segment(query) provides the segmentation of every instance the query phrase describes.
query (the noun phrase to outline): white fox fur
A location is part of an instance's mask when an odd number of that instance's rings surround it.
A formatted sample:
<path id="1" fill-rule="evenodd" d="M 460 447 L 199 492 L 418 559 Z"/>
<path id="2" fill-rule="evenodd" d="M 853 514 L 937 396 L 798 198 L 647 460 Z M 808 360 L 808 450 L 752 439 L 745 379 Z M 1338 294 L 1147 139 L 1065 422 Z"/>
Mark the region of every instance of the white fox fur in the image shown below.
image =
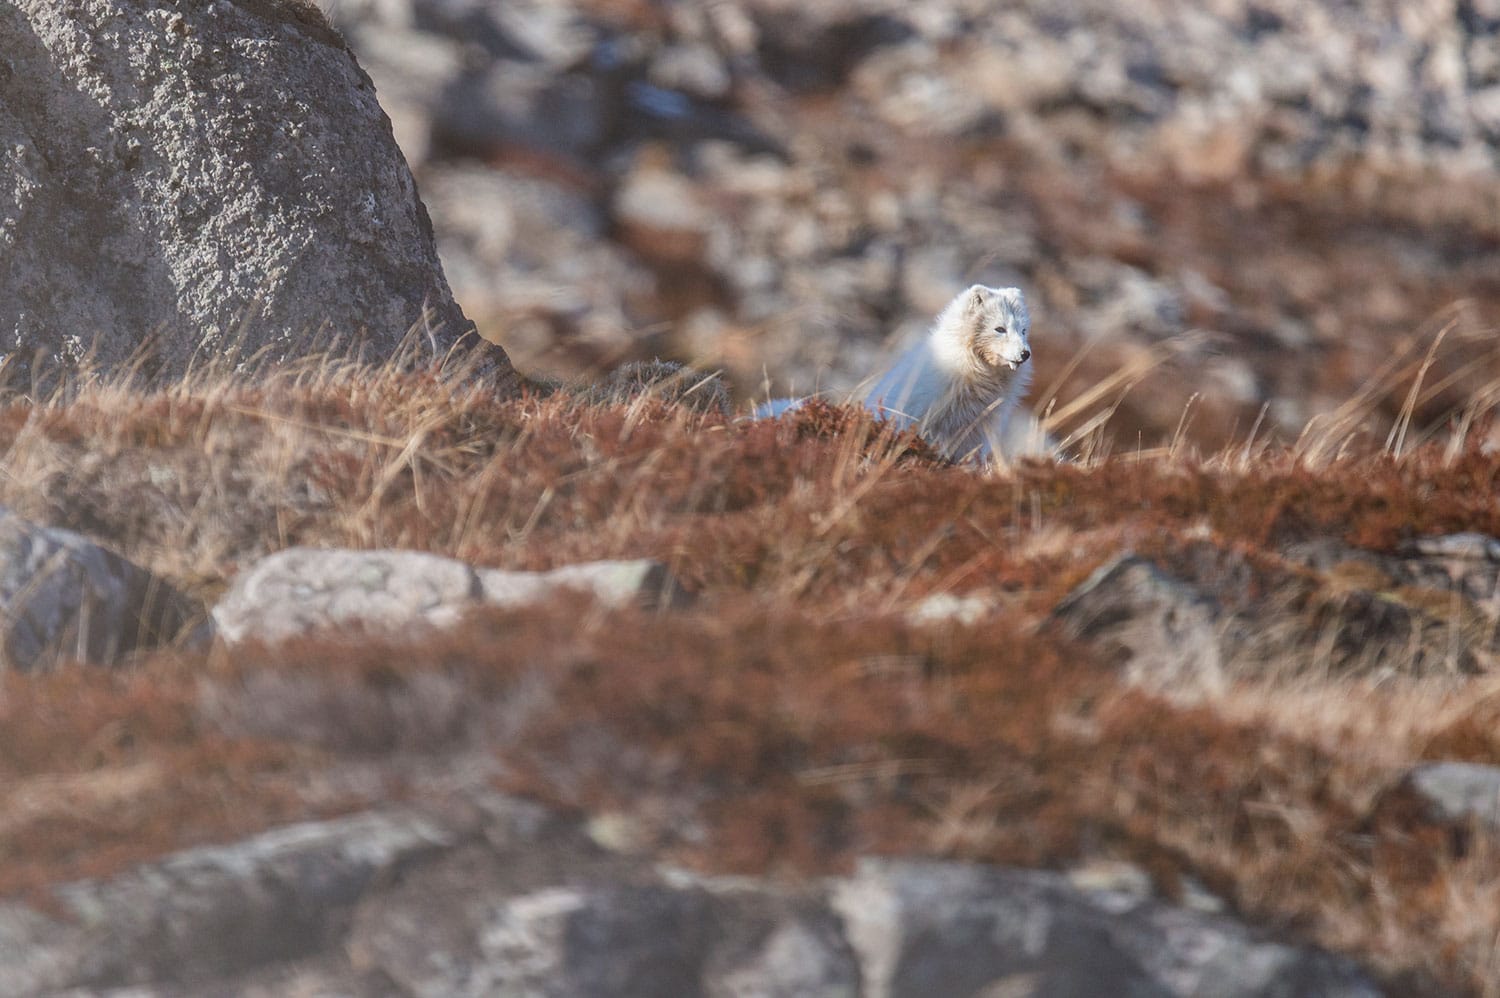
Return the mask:
<path id="1" fill-rule="evenodd" d="M 904 428 L 912 427 L 950 459 L 987 463 L 1004 454 L 1001 446 L 1011 416 L 1028 389 L 1031 376 L 1029 339 L 1030 317 L 1021 290 L 973 285 L 953 299 L 941 312 L 927 337 L 901 355 L 887 372 L 880 376 L 864 399 L 864 406 Z M 800 406 L 805 399 L 777 398 L 755 407 L 754 418 L 774 418 Z"/>
<path id="2" fill-rule="evenodd" d="M 1030 383 L 1029 314 L 1021 290 L 973 285 L 944 307 L 928 336 L 898 358 L 892 368 L 879 378 L 865 399 L 865 406 L 904 427 L 912 427 L 951 459 L 987 462 L 1000 455 L 1006 426 Z"/>

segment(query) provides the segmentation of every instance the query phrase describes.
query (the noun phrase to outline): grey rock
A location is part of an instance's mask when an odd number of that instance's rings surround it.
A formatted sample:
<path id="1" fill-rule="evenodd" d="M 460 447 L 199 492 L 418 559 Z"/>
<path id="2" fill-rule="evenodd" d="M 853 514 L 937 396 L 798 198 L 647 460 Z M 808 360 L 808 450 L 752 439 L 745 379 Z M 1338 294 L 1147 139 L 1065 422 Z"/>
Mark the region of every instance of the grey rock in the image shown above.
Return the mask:
<path id="1" fill-rule="evenodd" d="M 464 610 L 478 604 L 479 588 L 477 575 L 467 563 L 415 551 L 364 552 L 297 548 L 273 554 L 240 573 L 212 611 L 221 637 L 232 643 L 251 638 L 273 642 L 297 635 L 343 627 L 398 628 L 419 622 L 435 626 L 452 625 Z"/>
<path id="2" fill-rule="evenodd" d="M 449 844 L 449 835 L 433 823 L 404 812 L 371 812 L 337 820 L 284 827 L 232 845 L 187 850 L 107 880 L 77 882 L 52 889 L 52 897 L 63 915 L 55 921 L 17 903 L 0 907 L 0 964 L 9 969 L 0 984 L 0 996 L 40 994 L 71 986 L 117 986 L 135 983 L 214 980 L 263 963 L 300 957 L 330 946 L 346 928 L 356 902 L 379 878 L 393 874 L 402 864 Z"/>
<path id="3" fill-rule="evenodd" d="M 1290 545 L 1282 552 L 1289 560 L 1315 570 L 1282 579 L 1263 599 L 1265 613 L 1275 614 L 1277 605 L 1298 606 L 1306 633 L 1299 641 L 1319 656 L 1318 669 L 1343 674 L 1429 675 L 1481 672 L 1493 667 L 1500 644 L 1495 621 L 1500 618 L 1500 563 L 1489 558 L 1490 538 L 1471 534 L 1417 540 L 1393 555 L 1359 549 L 1334 538 L 1316 538 Z M 1276 640 L 1275 629 L 1247 627 L 1240 632 L 1250 658 L 1265 655 L 1267 640 Z"/>
<path id="4" fill-rule="evenodd" d="M 580 160 L 596 152 L 604 141 L 610 123 L 610 95 L 598 81 L 582 73 L 559 73 L 534 63 L 500 61 L 461 78 L 447 90 L 433 114 L 436 136 L 460 150 L 484 152 L 510 146 L 518 146 L 551 155 Z"/>
<path id="5" fill-rule="evenodd" d="M 665 47 L 650 64 L 650 77 L 653 83 L 666 89 L 682 91 L 701 98 L 720 99 L 728 95 L 732 82 L 729 70 L 724 61 L 713 48 L 705 44 L 686 44 Z"/>
<path id="6" fill-rule="evenodd" d="M 474 927 L 470 951 L 444 952 L 425 943 L 420 923 L 407 918 L 365 927 L 372 935 L 360 940 L 369 952 L 380 954 L 379 965 L 410 993 L 421 996 L 533 996 L 543 998 L 605 994 L 645 998 L 662 994 L 685 995 L 697 994 L 710 930 L 708 897 L 654 886 L 619 887 L 590 890 L 557 886 L 514 898 L 497 899 L 490 917 Z"/>
<path id="7" fill-rule="evenodd" d="M 1419 538 L 1407 545 L 1407 550 L 1419 555 L 1463 560 L 1500 562 L 1500 540 L 1475 531 L 1429 538 Z"/>
<path id="8" fill-rule="evenodd" d="M 1402 781 L 1405 787 L 1419 796 L 1426 803 L 1432 820 L 1448 823 L 1474 821 L 1493 830 L 1500 831 L 1500 768 L 1488 765 L 1451 761 L 1421 765 L 1411 770 Z"/>
<path id="9" fill-rule="evenodd" d="M 1414 550 L 1396 556 L 1355 548 L 1333 537 L 1321 537 L 1289 543 L 1278 552 L 1285 563 L 1247 558 L 1244 552 L 1205 540 L 1189 541 L 1171 554 L 1178 578 L 1152 579 L 1161 573 L 1154 567 L 1136 580 L 1139 589 L 1162 603 L 1155 611 L 1129 601 L 1143 598 L 1120 594 L 1120 580 L 1103 596 L 1095 594 L 1076 607 L 1065 600 L 1069 632 L 1102 631 L 1104 653 L 1116 655 L 1122 664 L 1134 661 L 1133 647 L 1182 641 L 1176 655 L 1192 656 L 1199 640 L 1188 634 L 1173 639 L 1171 619 L 1152 617 L 1180 598 L 1195 606 L 1194 593 L 1213 595 L 1196 602 L 1212 624 L 1198 636 L 1212 635 L 1220 670 L 1225 676 L 1261 680 L 1297 675 L 1395 677 L 1475 673 L 1486 670 L 1500 648 L 1494 624 L 1500 605 L 1496 592 L 1497 565 L 1486 560 L 1427 556 Z M 1091 579 L 1068 599 L 1073 600 L 1097 580 Z"/>
<path id="10" fill-rule="evenodd" d="M 613 197 L 612 214 L 617 224 L 628 226 L 642 234 L 636 238 L 654 237 L 663 242 L 674 240 L 698 245 L 700 255 L 713 219 L 712 213 L 702 201 L 696 186 L 681 174 L 649 162 L 639 164 L 623 178 Z"/>
<path id="11" fill-rule="evenodd" d="M 98 664 L 115 664 L 131 653 L 180 639 L 203 642 L 208 637 L 206 608 L 156 575 L 74 532 L 33 524 L 0 507 L 0 657 L 4 668 L 33 671 L 69 659 Z"/>
<path id="12" fill-rule="evenodd" d="M 345 629 L 392 632 L 416 625 L 443 627 L 453 625 L 464 613 L 481 605 L 515 605 L 538 601 L 567 588 L 588 591 L 601 602 L 614 606 L 636 598 L 670 597 L 670 586 L 663 567 L 651 561 L 602 561 L 564 567 L 548 572 L 516 572 L 494 569 L 476 569 L 460 561 L 416 551 L 365 551 L 294 548 L 269 556 L 239 574 L 212 612 L 220 635 L 230 643 L 251 639 L 273 642 L 308 633 Z"/>
<path id="13" fill-rule="evenodd" d="M 1136 268 L 1108 260 L 1089 258 L 1070 265 L 1070 278 L 1082 295 L 1084 307 L 1080 309 L 1080 320 L 1093 336 L 1117 335 L 1123 331 L 1134 331 L 1147 340 L 1161 339 L 1184 330 L 1183 306 L 1180 296 L 1165 284 Z"/>
<path id="14" fill-rule="evenodd" d="M 1392 574 L 1406 584 L 1428 587 L 1457 594 L 1469 602 L 1489 621 L 1500 619 L 1500 540 L 1483 534 L 1471 532 L 1430 538 L 1420 538 L 1403 547 L 1399 557 L 1385 559 Z"/>
<path id="15" fill-rule="evenodd" d="M 1230 918 L 1152 901 L 1141 877 L 1099 879 L 937 861 L 866 860 L 852 876 L 796 884 L 752 878 L 706 878 L 593 849 L 574 821 L 489 792 L 476 792 L 466 806 L 452 800 L 429 814 L 394 809 L 284 828 L 229 846 L 189 850 L 104 880 L 75 883 L 51 890 L 60 914 L 45 914 L 17 902 L 0 904 L 0 995 L 35 995 L 76 987 L 80 996 L 132 985 L 149 994 L 269 995 L 300 980 L 331 994 L 489 997 L 560 998 L 615 996 L 878 998 L 993 994 L 1178 996 L 1372 998 L 1380 992 L 1350 961 L 1273 940 Z"/>
<path id="16" fill-rule="evenodd" d="M 596 995 L 649 998 L 660 995 L 713 998 L 749 995 L 824 998 L 855 998 L 859 993 L 859 967 L 835 917 L 814 899 L 755 884 L 724 887 L 682 876 L 674 883 L 633 883 L 614 877 L 586 883 L 553 885 L 508 896 L 495 892 L 449 902 L 449 911 L 413 918 L 410 895 L 402 905 L 368 904 L 357 923 L 351 945 L 360 956 L 417 996 L 510 996 L 530 998 L 584 998 Z M 441 895 L 428 893 L 424 905 L 439 903 Z M 454 925 L 453 907 L 461 909 L 460 924 Z"/>
<path id="17" fill-rule="evenodd" d="M 1062 874 L 978 867 L 957 863 L 867 859 L 854 876 L 836 886 L 835 901 L 864 968 L 864 994 L 870 998 L 919 998 L 930 995 L 1020 994 L 1058 996 L 1230 996 L 1316 995 L 1328 998 L 1373 998 L 1380 993 L 1372 981 L 1349 962 L 1321 952 L 1266 940 L 1232 920 L 1152 902 L 1128 893 L 1078 891 Z"/>
<path id="18" fill-rule="evenodd" d="M 1220 629 L 1221 611 L 1215 601 L 1189 584 L 1166 573 L 1147 559 L 1126 553 L 1100 567 L 1061 602 L 1053 613 L 1070 637 L 1095 646 L 1104 658 L 1117 664 L 1126 681 L 1157 691 L 1189 699 L 1221 690 L 1224 683 Z"/>
<path id="19" fill-rule="evenodd" d="M 608 93 L 588 73 L 576 71 L 599 42 L 601 33 L 570 4 L 511 3 L 500 5 L 474 0 L 399 0 L 390 4 L 323 0 L 322 4 L 369 67 L 383 99 L 401 109 L 403 149 L 414 162 L 425 161 L 433 147 L 478 154 L 516 145 L 556 155 L 583 157 L 597 150 L 607 127 Z"/>
<path id="20" fill-rule="evenodd" d="M 728 908 L 736 925 L 722 936 L 709 961 L 704 991 L 706 998 L 747 998 L 752 995 L 767 998 L 857 998 L 861 995 L 861 972 L 857 955 L 843 934 L 844 927 L 831 911 L 771 896 L 750 899 L 750 904 L 735 895 L 719 895 L 721 909 Z"/>
<path id="21" fill-rule="evenodd" d="M 7 970 L 0 982 L 0 998 L 22 998 L 51 993 L 77 980 L 73 975 L 87 948 L 78 934 L 69 934 L 62 925 L 23 902 L 4 901 L 0 903 L 0 962 Z"/>
<path id="22" fill-rule="evenodd" d="M 272 362 L 340 343 L 376 360 L 394 355 L 414 327 L 416 348 L 444 354 L 469 331 L 439 266 L 429 222 L 368 78 L 336 32 L 310 3 L 248 0 L 165 6 L 110 0 L 21 0 L 0 7 L 0 79 L 11 80 L 0 116 L 0 141 L 10 181 L 0 187 L 0 351 L 22 370 L 37 356 L 50 371 L 94 363 L 110 369 L 143 356 L 141 372 L 174 374 L 207 362 Z M 483 367 L 508 372 L 504 352 L 491 348 L 474 352 Z"/>
<path id="23" fill-rule="evenodd" d="M 617 606 L 636 599 L 670 601 L 680 598 L 664 566 L 648 559 L 606 560 L 567 566 L 543 572 L 526 572 L 491 569 L 477 569 L 483 603 L 497 606 L 514 605 L 543 600 L 559 590 L 577 590 L 587 592 L 604 605 Z"/>

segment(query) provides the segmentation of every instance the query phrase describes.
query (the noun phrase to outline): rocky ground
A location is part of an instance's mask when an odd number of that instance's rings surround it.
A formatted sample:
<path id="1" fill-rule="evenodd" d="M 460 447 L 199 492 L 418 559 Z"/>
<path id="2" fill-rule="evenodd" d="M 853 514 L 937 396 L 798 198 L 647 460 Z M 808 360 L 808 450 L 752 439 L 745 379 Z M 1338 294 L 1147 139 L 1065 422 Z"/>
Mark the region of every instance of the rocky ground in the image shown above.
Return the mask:
<path id="1" fill-rule="evenodd" d="M 957 289 L 972 282 L 1022 285 L 1034 304 L 1037 373 L 1032 400 L 1060 437 L 1088 432 L 1095 394 L 1114 405 L 1113 438 L 1132 447 L 1177 435 L 1210 449 L 1266 432 L 1289 439 L 1395 369 L 1415 366 L 1443 333 L 1417 412 L 1419 425 L 1438 422 L 1500 376 L 1492 339 L 1500 304 L 1500 214 L 1495 192 L 1500 109 L 1500 7 L 1465 1 L 1328 5 L 1304 2 L 1134 3 L 841 2 L 626 3 L 604 0 L 502 5 L 466 0 L 324 1 L 374 79 L 433 214 L 446 271 L 469 314 L 527 370 L 583 376 L 625 359 L 661 355 L 728 372 L 742 398 L 850 387 L 874 373 L 886 346 L 918 332 Z M 1399 393 L 1380 406 L 1387 425 L 1402 407 Z"/>
<path id="2" fill-rule="evenodd" d="M 598 406 L 566 395 L 518 400 L 430 375 L 345 367 L 250 385 L 214 381 L 151 393 L 97 386 L 64 403 L 3 409 L 6 564 L 29 553 L 44 568 L 6 584 L 8 670 L 0 681 L 0 958 L 11 971 L 0 992 L 286 994 L 651 994 L 667 980 L 688 993 L 917 995 L 1007 986 L 1020 994 L 1102 993 L 1125 979 L 1145 994 L 1483 995 L 1496 970 L 1500 746 L 1494 725 L 1500 462 L 1479 434 L 1424 444 L 1398 457 L 1359 444 L 1028 463 L 997 475 L 951 466 L 861 414 L 815 405 L 782 421 L 745 422 L 647 398 Z M 120 592 L 151 595 L 159 626 L 99 644 L 77 640 L 136 619 Z"/>
<path id="3" fill-rule="evenodd" d="M 342 0 L 323 4 L 370 72 L 432 214 L 433 228 L 349 50 L 310 0 L 143 6 L 128 0 L 23 0 L 0 10 L 0 89 L 34 81 L 0 110 L 12 184 L 0 186 L 0 245 L 28 249 L 0 283 L 0 747 L 0 995 L 1096 995 L 1494 995 L 1500 918 L 1500 550 L 1495 153 L 1500 112 L 1500 9 L 1481 1 L 1391 5 L 897 2 Z M 862 411 L 814 402 L 779 420 L 736 419 L 765 390 L 848 388 L 968 282 L 1020 283 L 1035 304 L 1036 406 L 1061 456 L 960 468 Z M 456 320 L 460 305 L 542 383 L 515 379 L 503 352 L 421 319 L 423 306 Z M 346 354 L 327 355 L 318 308 L 342 309 Z M 726 378 L 635 363 L 654 356 L 691 361 Z M 229 318 L 266 305 L 221 351 Z"/>

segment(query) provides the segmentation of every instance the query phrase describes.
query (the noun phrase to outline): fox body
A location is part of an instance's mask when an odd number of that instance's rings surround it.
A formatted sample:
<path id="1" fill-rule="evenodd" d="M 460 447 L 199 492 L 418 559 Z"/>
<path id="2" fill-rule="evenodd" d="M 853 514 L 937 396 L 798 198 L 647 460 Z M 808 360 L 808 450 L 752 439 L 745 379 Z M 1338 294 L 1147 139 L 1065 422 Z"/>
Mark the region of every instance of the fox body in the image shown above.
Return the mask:
<path id="1" fill-rule="evenodd" d="M 914 429 L 950 459 L 986 463 L 1002 455 L 1001 444 L 1011 417 L 1030 383 L 1029 313 L 1021 290 L 973 285 L 953 299 L 944 309 L 925 338 L 898 357 L 891 368 L 877 378 L 862 403 L 870 410 L 902 427 Z M 756 406 L 755 418 L 774 418 L 800 406 L 805 399 L 779 398 Z"/>
<path id="2" fill-rule="evenodd" d="M 1000 444 L 1011 416 L 1028 388 L 1031 376 L 1029 339 L 1030 318 L 1021 290 L 973 285 L 959 295 L 940 313 L 929 334 L 897 359 L 892 367 L 878 379 L 865 398 L 865 406 L 905 427 L 913 428 L 951 459 L 987 462 L 1001 454 Z"/>

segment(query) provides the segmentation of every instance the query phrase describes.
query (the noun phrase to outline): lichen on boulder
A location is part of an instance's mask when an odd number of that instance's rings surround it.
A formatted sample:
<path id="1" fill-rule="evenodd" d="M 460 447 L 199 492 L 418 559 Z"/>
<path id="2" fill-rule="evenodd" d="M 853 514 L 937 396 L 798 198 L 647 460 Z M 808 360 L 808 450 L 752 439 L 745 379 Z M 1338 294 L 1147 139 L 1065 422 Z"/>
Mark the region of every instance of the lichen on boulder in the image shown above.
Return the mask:
<path id="1" fill-rule="evenodd" d="M 249 357 L 273 362 L 322 349 L 346 349 L 376 360 L 394 355 L 408 335 L 419 349 L 445 355 L 470 332 L 438 263 L 430 223 L 368 76 L 314 6 L 258 0 L 156 6 L 115 0 L 21 0 L 0 7 L 0 155 L 6 180 L 0 187 L 0 352 L 15 374 L 92 367 L 174 375 L 213 360 L 241 368 Z M 509 372 L 504 353 L 473 338 L 484 366 Z"/>

